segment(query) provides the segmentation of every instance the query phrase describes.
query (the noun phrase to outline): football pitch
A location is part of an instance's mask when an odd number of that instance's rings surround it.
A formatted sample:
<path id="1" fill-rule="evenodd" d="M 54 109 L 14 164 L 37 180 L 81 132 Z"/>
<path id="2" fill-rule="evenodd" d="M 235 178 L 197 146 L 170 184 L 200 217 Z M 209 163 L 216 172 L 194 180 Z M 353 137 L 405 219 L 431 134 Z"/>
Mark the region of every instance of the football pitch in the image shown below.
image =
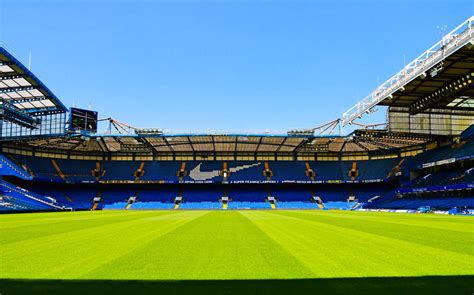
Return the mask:
<path id="1" fill-rule="evenodd" d="M 474 219 L 463 216 L 425 215 L 367 212 L 305 210 L 191 211 L 125 211 L 110 211 L 19 214 L 0 215 L 0 291 L 1 295 L 16 294 L 102 294 L 106 292 L 117 294 L 147 294 L 156 290 L 169 293 L 218 294 L 280 294 L 314 292 L 320 293 L 363 294 L 370 292 L 421 294 L 472 294 L 474 288 Z"/>

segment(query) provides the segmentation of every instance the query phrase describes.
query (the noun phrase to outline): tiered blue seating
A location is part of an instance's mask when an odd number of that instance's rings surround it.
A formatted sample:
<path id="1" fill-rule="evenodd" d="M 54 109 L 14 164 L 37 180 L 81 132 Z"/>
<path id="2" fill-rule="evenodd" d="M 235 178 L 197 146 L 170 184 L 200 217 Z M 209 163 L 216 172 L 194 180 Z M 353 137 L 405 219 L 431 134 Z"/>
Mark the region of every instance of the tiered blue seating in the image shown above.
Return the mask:
<path id="1" fill-rule="evenodd" d="M 131 181 L 135 180 L 134 173 L 138 168 L 141 162 L 133 161 L 105 161 L 101 163 L 105 166 L 103 166 L 103 170 L 105 170 L 105 175 L 101 176 L 101 180 L 112 180 Z"/>
<path id="2" fill-rule="evenodd" d="M 474 186 L 474 171 L 467 174 L 468 167 L 440 171 L 429 176 L 412 181 L 408 178 L 409 172 L 419 168 L 423 164 L 453 157 L 458 159 L 474 156 L 474 139 L 469 137 L 461 144 L 445 146 L 405 160 L 402 169 L 404 177 L 388 178 L 391 171 L 402 160 L 398 158 L 364 161 L 356 161 L 358 173 L 353 182 L 349 172 L 353 165 L 353 161 L 313 161 L 307 162 L 316 175 L 313 182 L 305 173 L 306 165 L 305 161 L 271 161 L 267 163 L 273 174 L 270 180 L 262 173 L 264 169 L 264 161 L 231 161 L 225 162 L 229 171 L 228 184 L 223 184 L 222 172 L 223 161 L 188 161 L 184 163 L 187 174 L 181 180 L 176 174 L 183 164 L 181 161 L 145 161 L 143 168 L 144 173 L 140 178 L 140 183 L 136 183 L 134 173 L 141 165 L 142 161 L 100 161 L 99 182 L 91 173 L 96 167 L 97 161 L 54 159 L 64 176 L 64 180 L 59 174 L 51 159 L 36 157 L 14 155 L 14 162 L 0 155 L 0 163 L 18 163 L 11 166 L 22 172 L 32 170 L 34 177 L 33 181 L 24 181 L 27 188 L 41 196 L 52 197 L 60 203 L 72 207 L 77 210 L 91 210 L 94 197 L 100 196 L 101 200 L 98 209 L 124 209 L 132 195 L 138 198 L 129 209 L 172 209 L 174 205 L 173 199 L 179 195 L 184 198 L 178 209 L 221 209 L 222 205 L 218 200 L 224 195 L 229 197 L 228 209 L 271 209 L 270 204 L 265 200 L 269 196 L 276 197 L 276 209 L 319 208 L 317 204 L 311 201 L 312 196 L 319 196 L 323 201 L 325 208 L 351 209 L 357 202 L 347 203 L 348 196 L 354 196 L 358 202 L 365 203 L 375 196 L 383 196 L 367 207 L 390 206 L 394 208 L 412 208 L 431 201 L 423 199 L 395 199 L 396 194 L 404 190 L 423 190 L 441 186 L 452 187 L 469 184 Z M 441 206 L 450 206 L 454 204 L 464 204 L 468 201 L 465 197 L 458 200 L 433 198 L 431 203 Z M 8 176 L 22 178 L 11 171 Z M 30 169 L 21 169 L 25 165 Z M 128 184 L 117 184 L 113 182 L 120 182 Z"/>
<path id="3" fill-rule="evenodd" d="M 228 203 L 228 209 L 271 209 L 270 205 L 269 203 L 260 201 L 261 202 L 241 201 L 233 201 Z"/>
<path id="4" fill-rule="evenodd" d="M 179 209 L 221 209 L 222 207 L 221 203 L 217 202 L 218 201 L 210 202 L 212 201 L 208 201 L 206 202 L 185 202 L 180 204 Z"/>
<path id="5" fill-rule="evenodd" d="M 0 205 L 3 209 L 1 210 L 33 210 L 37 211 L 44 210 L 61 210 L 62 208 L 61 204 L 54 204 L 53 201 L 38 194 L 2 180 L 0 180 Z"/>
<path id="6" fill-rule="evenodd" d="M 173 209 L 174 205 L 173 203 L 169 202 L 152 202 L 154 201 L 148 202 L 144 202 L 138 201 L 140 202 L 136 202 L 132 205 L 131 209 Z"/>
<path id="7" fill-rule="evenodd" d="M 408 193 L 418 191 L 431 191 L 448 190 L 468 188 L 469 186 L 474 189 L 474 171 L 473 167 L 467 168 L 458 167 L 460 168 L 445 169 L 422 176 L 404 185 L 400 189 L 400 193 Z"/>
<path id="8" fill-rule="evenodd" d="M 284 202 L 278 202 L 277 204 L 277 208 L 280 209 L 319 209 L 317 203 L 313 202 L 293 201 L 286 201 Z"/>
<path id="9" fill-rule="evenodd" d="M 421 168 L 423 164 L 427 163 L 431 163 L 447 159 L 453 158 L 457 160 L 474 157 L 474 138 L 469 138 L 471 139 L 466 139 L 463 143 L 459 144 L 454 144 L 443 146 L 442 147 L 427 151 L 409 159 L 404 163 L 403 168 L 404 174 L 409 175 L 409 171 L 415 169 Z"/>
<path id="10" fill-rule="evenodd" d="M 176 181 L 178 180 L 177 173 L 181 166 L 181 162 L 177 161 L 150 161 L 145 163 L 144 170 L 145 172 L 141 180 L 146 181 L 152 181 L 163 180 Z M 139 163 L 136 163 L 131 173 L 137 169 Z M 188 163 L 186 169 L 188 169 L 189 164 Z"/>
<path id="11" fill-rule="evenodd" d="M 19 166 L 5 156 L 1 154 L 0 155 L 0 176 L 12 176 L 27 180 L 28 179 L 32 179 L 32 177 L 27 170 L 26 170 L 22 167 Z"/>
<path id="12" fill-rule="evenodd" d="M 91 182 L 95 181 L 95 177 L 92 175 L 92 171 L 96 166 L 96 161 L 69 160 L 59 159 L 55 159 L 55 160 L 61 171 L 65 175 L 67 182 Z M 51 162 L 49 165 L 53 165 Z M 56 169 L 54 173 L 57 173 Z"/>
<path id="13" fill-rule="evenodd" d="M 105 204 L 103 207 L 103 209 L 124 209 L 126 207 L 127 203 L 128 202 L 115 202 L 111 204 Z"/>
<path id="14" fill-rule="evenodd" d="M 101 195 L 102 200 L 99 205 L 99 209 L 120 209 L 125 208 L 129 197 L 136 196 L 138 200 L 132 204 L 131 209 L 173 208 L 173 199 L 180 194 L 184 199 L 179 209 L 194 208 L 221 208 L 220 198 L 224 195 L 230 197 L 229 209 L 238 207 L 253 208 L 266 208 L 271 206 L 265 201 L 268 196 L 274 196 L 278 202 L 277 207 L 284 206 L 286 202 L 298 202 L 291 205 L 300 204 L 305 207 L 313 204 L 303 204 L 311 201 L 312 196 L 318 196 L 322 198 L 324 203 L 333 202 L 346 202 L 349 195 L 354 195 L 359 202 L 364 202 L 376 195 L 382 195 L 386 188 L 387 184 L 275 184 L 254 184 L 250 185 L 236 184 L 229 185 L 215 184 L 126 184 L 62 184 L 39 182 L 24 182 L 27 188 L 41 195 L 51 197 L 61 203 L 72 207 L 77 210 L 91 210 L 94 197 Z"/>
<path id="15" fill-rule="evenodd" d="M 427 199 L 420 198 L 412 199 L 408 198 L 396 199 L 392 201 L 375 206 L 374 208 L 379 208 L 402 209 L 416 209 L 422 206 L 429 206 L 435 209 L 442 209 L 446 210 L 455 207 L 463 207 L 474 208 L 474 197 L 469 197 L 465 198 L 425 198 Z"/>
<path id="16" fill-rule="evenodd" d="M 70 183 L 95 182 L 96 178 L 92 175 L 92 171 L 96 166 L 97 161 L 54 159 L 64 176 L 66 180 L 60 178 L 56 169 L 52 163 L 52 159 L 36 157 L 20 156 L 15 155 L 16 159 L 30 168 L 34 173 L 35 179 L 61 182 L 65 181 Z M 220 183 L 224 180 L 220 173 L 223 168 L 223 161 L 187 161 L 186 166 L 187 175 L 182 178 L 182 182 L 207 183 L 211 182 Z M 234 183 L 265 182 L 269 180 L 263 175 L 264 161 L 229 161 L 227 163 L 230 174 L 227 180 Z M 177 173 L 181 166 L 181 161 L 144 161 L 144 175 L 139 179 L 144 182 L 151 181 L 156 182 L 175 183 L 180 182 Z M 314 180 L 322 182 L 333 181 L 352 181 L 348 174 L 353 161 L 314 161 L 309 163 L 316 175 Z M 131 182 L 135 180 L 134 172 L 140 167 L 141 161 L 100 161 L 100 181 L 126 181 Z M 270 180 L 274 182 L 306 182 L 311 181 L 305 173 L 305 163 L 301 161 L 270 161 L 269 166 L 273 173 Z M 382 181 L 386 179 L 389 173 L 400 159 L 386 159 L 384 160 L 357 161 L 359 175 L 354 179 L 358 181 Z"/>
<path id="17" fill-rule="evenodd" d="M 38 157 L 33 157 L 18 155 L 14 155 L 15 159 L 24 166 L 28 167 L 29 170 L 33 172 L 34 179 L 38 180 L 57 181 L 61 181 L 60 177 L 57 174 L 57 172 L 51 162 L 51 159 Z"/>
<path id="18" fill-rule="evenodd" d="M 357 164 L 359 172 L 358 180 L 365 180 L 386 179 L 391 171 L 397 166 L 401 159 L 399 158 L 395 158 L 391 159 L 378 160 L 362 161 L 358 161 Z"/>
<path id="19" fill-rule="evenodd" d="M 0 211 L 32 211 L 43 210 L 43 207 L 38 207 L 38 204 L 32 204 L 29 202 L 22 199 L 11 196 L 3 195 L 1 196 L 0 197 Z"/>
<path id="20" fill-rule="evenodd" d="M 330 202 L 325 202 L 324 204 L 324 208 L 327 209 L 334 209 L 349 210 L 354 207 L 357 203 L 353 202 L 341 201 L 332 201 Z"/>
<path id="21" fill-rule="evenodd" d="M 309 180 L 305 173 L 306 168 L 304 162 L 300 161 L 296 162 L 291 162 L 285 161 L 281 162 L 275 161 L 269 163 L 270 168 L 273 172 L 272 180 L 283 181 L 294 181 Z M 259 165 L 257 173 L 261 174 L 261 180 L 267 179 L 262 175 L 263 165 Z M 241 175 L 241 178 L 246 176 Z"/>

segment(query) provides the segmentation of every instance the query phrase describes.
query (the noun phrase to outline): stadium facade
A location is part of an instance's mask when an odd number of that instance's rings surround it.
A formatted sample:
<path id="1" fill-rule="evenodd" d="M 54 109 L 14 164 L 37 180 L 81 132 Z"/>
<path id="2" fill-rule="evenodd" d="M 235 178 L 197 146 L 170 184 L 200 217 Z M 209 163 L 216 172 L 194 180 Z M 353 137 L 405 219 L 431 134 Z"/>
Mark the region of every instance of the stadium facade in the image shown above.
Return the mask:
<path id="1" fill-rule="evenodd" d="M 107 132 L 97 133 L 98 117 L 95 111 L 68 108 L 39 79 L 4 48 L 0 48 L 0 177 L 0 211 L 85 210 L 116 209 L 281 209 L 287 208 L 364 210 L 375 209 L 415 210 L 421 208 L 464 213 L 474 207 L 474 18 L 471 17 L 336 120 L 314 129 L 290 131 L 286 134 L 166 134 L 158 129 L 138 129 L 109 118 Z M 387 107 L 387 123 L 380 125 L 362 125 L 356 121 L 381 106 Z M 346 136 L 332 134 L 337 125 L 350 125 L 361 127 Z"/>

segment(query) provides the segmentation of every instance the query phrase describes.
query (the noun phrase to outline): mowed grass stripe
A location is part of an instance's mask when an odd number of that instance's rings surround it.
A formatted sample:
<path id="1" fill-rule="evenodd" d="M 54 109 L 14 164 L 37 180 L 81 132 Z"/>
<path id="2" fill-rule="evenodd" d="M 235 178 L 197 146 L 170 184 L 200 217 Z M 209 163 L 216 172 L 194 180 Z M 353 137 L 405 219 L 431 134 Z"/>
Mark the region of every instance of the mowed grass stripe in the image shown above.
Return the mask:
<path id="1" fill-rule="evenodd" d="M 90 212 L 86 215 L 81 212 L 80 213 L 72 212 L 57 214 L 64 217 L 57 218 L 53 221 L 46 219 L 32 221 L 27 225 L 23 224 L 21 228 L 15 227 L 6 227 L 4 228 L 0 221 L 0 246 L 9 243 L 54 235 L 63 233 L 67 233 L 75 231 L 82 230 L 92 227 L 109 225 L 109 224 L 121 222 L 125 222 L 136 219 L 137 217 L 141 218 L 147 215 L 154 216 L 158 215 L 171 214 L 173 211 L 165 211 L 159 212 L 153 211 L 131 212 L 115 212 L 115 214 L 103 214 L 99 212 Z"/>
<path id="2" fill-rule="evenodd" d="M 352 212 L 319 211 L 116 211 L 10 215 L 0 216 L 0 225 L 7 223 L 10 227 L 0 228 L 0 234 L 17 237 L 4 239 L 0 254 L 0 278 L 56 279 L 79 279 L 194 280 L 221 279 L 284 279 L 330 277 L 406 276 L 474 274 L 473 250 L 455 251 L 460 244 L 466 246 L 472 241 L 473 231 L 453 231 L 452 228 L 468 229 L 470 220 L 448 216 L 412 215 Z M 425 226 L 433 216 L 438 227 Z M 20 220 L 23 226 L 15 227 L 15 218 Z M 396 224 L 399 216 L 402 223 Z"/>
<path id="3" fill-rule="evenodd" d="M 144 211 L 139 214 L 135 214 L 135 219 L 103 225 L 98 218 L 96 225 L 79 230 L 12 243 L 2 246 L 0 277 L 5 278 L 49 278 L 74 279 L 106 263 L 138 248 L 148 241 L 173 230 L 200 216 L 207 214 L 207 212 L 200 212 Z"/>
<path id="4" fill-rule="evenodd" d="M 464 233 L 473 233 L 474 220 L 469 216 L 434 215 L 430 214 L 411 214 L 399 213 L 377 212 L 342 211 L 336 210 L 325 211 L 317 210 L 299 210 L 299 212 L 314 215 L 353 219 L 356 218 L 360 220 L 365 220 L 375 222 L 393 223 L 402 225 L 422 227 L 433 229 L 454 231 Z M 287 210 L 296 212 L 298 210 Z"/>
<path id="5" fill-rule="evenodd" d="M 150 241 L 139 248 L 89 273 L 81 278 L 125 279 L 190 280 L 219 279 L 262 279 L 275 278 L 279 279 L 296 278 L 310 278 L 315 276 L 312 272 L 276 243 L 251 222 L 237 211 L 213 211 L 167 234 Z"/>
<path id="6" fill-rule="evenodd" d="M 136 214 L 140 215 L 147 211 L 103 210 L 98 211 L 83 211 L 65 212 L 43 213 L 7 214 L 0 214 L 0 229 L 16 229 L 20 227 L 29 227 L 33 225 L 40 224 L 46 225 L 47 224 L 60 223 L 86 220 L 112 218 L 119 217 L 123 217 L 124 215 L 131 216 Z M 25 218 L 30 215 L 34 215 L 30 218 Z"/>
<path id="7" fill-rule="evenodd" d="M 350 215 L 342 215 L 338 213 L 328 212 L 315 213 L 308 211 L 279 211 L 278 213 L 284 215 L 311 221 L 315 221 L 359 231 L 410 242 L 441 249 L 470 255 L 474 255 L 474 231 L 467 233 L 445 229 L 420 226 L 415 222 L 409 225 L 405 223 L 397 223 L 392 220 L 388 222 L 379 219 L 382 218 L 373 219 L 361 218 L 358 214 L 354 213 Z M 467 225 L 472 226 L 472 222 L 468 219 L 461 217 L 457 218 L 463 218 Z"/>
<path id="8" fill-rule="evenodd" d="M 461 254 L 425 246 L 369 233 L 362 232 L 322 222 L 311 221 L 284 215 L 284 212 L 274 211 L 245 211 L 244 214 L 278 243 L 307 265 L 318 277 L 326 277 L 409 276 L 459 274 L 474 274 L 473 255 Z"/>

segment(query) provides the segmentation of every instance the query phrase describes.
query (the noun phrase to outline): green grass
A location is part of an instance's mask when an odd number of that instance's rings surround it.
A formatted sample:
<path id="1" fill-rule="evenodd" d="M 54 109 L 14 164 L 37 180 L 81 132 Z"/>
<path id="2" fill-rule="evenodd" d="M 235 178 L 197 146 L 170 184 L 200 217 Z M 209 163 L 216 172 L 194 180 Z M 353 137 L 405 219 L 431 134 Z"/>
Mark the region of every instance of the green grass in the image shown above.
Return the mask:
<path id="1" fill-rule="evenodd" d="M 448 280 L 466 292 L 472 293 L 474 269 L 474 220 L 469 217 L 332 211 L 97 211 L 83 212 L 0 215 L 0 290 L 2 294 L 27 292 L 36 288 L 35 294 L 50 290 L 44 294 L 70 290 L 79 290 L 96 285 L 131 293 L 127 287 L 136 286 L 134 290 L 154 288 L 176 291 L 187 286 L 195 293 L 208 284 L 224 293 L 230 286 L 229 294 L 265 290 L 272 294 L 304 287 L 307 291 L 313 286 L 343 293 L 356 287 L 360 291 L 392 290 L 396 293 L 405 287 L 409 290 L 425 289 Z M 408 278 L 401 284 L 396 277 Z M 445 290 L 439 285 L 436 290 Z"/>

